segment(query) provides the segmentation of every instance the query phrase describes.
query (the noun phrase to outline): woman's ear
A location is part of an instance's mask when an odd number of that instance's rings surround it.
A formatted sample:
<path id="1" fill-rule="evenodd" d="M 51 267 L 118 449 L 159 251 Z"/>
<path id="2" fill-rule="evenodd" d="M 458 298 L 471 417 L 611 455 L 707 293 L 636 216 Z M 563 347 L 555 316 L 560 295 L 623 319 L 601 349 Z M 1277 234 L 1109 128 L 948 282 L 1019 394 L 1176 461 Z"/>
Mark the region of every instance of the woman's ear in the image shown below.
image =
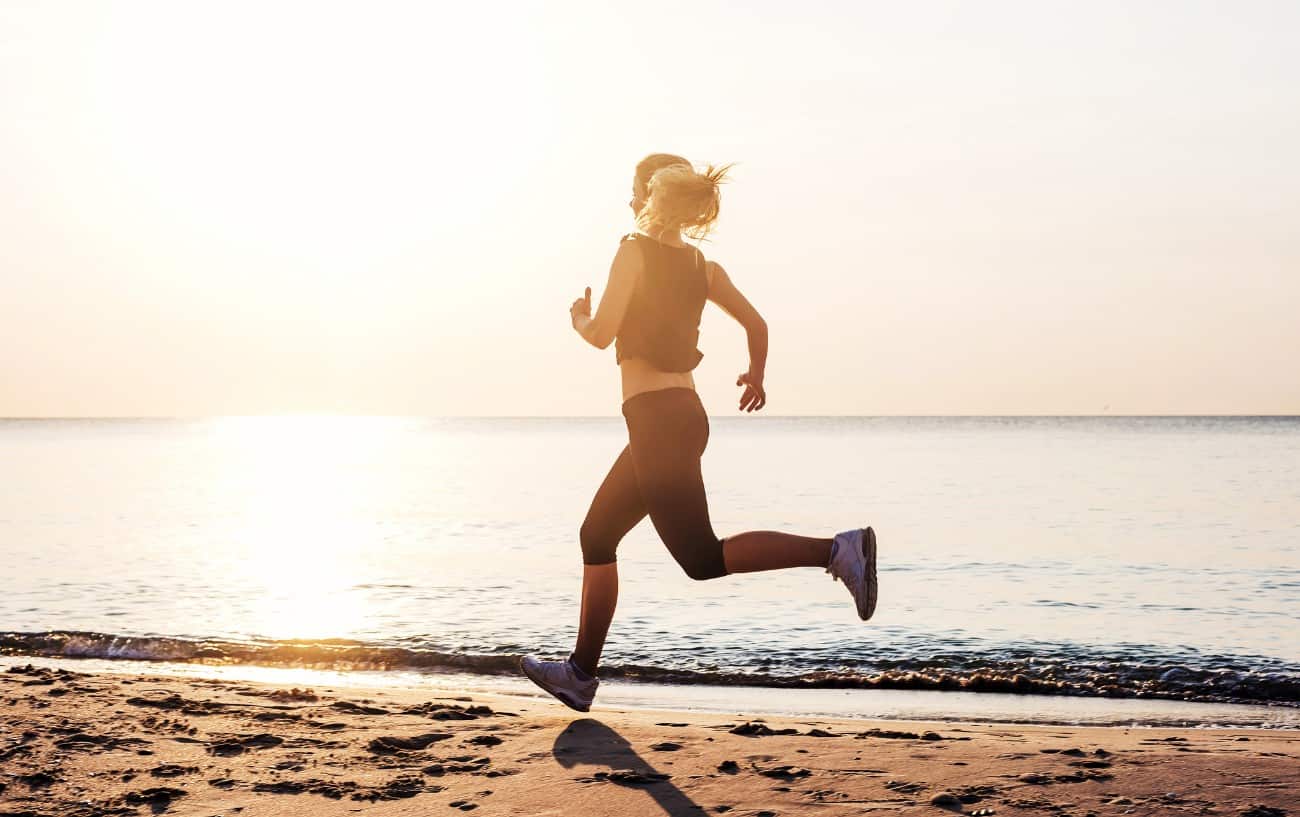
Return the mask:
<path id="1" fill-rule="evenodd" d="M 645 194 L 634 178 L 631 199 L 628 205 L 635 215 L 639 215 L 646 203 Z"/>

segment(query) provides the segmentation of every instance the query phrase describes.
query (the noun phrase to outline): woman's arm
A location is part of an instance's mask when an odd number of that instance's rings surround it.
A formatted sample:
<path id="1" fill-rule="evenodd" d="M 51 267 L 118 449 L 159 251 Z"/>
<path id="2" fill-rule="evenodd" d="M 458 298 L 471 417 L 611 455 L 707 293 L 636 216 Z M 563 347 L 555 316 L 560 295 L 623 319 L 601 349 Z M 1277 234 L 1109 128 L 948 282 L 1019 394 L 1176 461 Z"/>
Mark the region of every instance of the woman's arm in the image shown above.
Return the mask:
<path id="1" fill-rule="evenodd" d="M 768 346 L 768 330 L 766 322 L 754 307 L 736 287 L 723 267 L 715 262 L 708 262 L 709 282 L 708 298 L 739 323 L 746 331 L 750 361 L 749 370 L 738 377 L 737 385 L 746 387 L 740 399 L 740 409 L 746 411 L 760 410 L 766 404 L 766 396 L 763 384 Z"/>
<path id="2" fill-rule="evenodd" d="M 642 269 L 643 261 L 640 250 L 635 247 L 633 241 L 624 241 L 620 245 L 611 265 L 607 284 L 594 317 L 590 317 L 590 287 L 586 291 L 585 299 L 578 299 L 571 308 L 571 318 L 574 329 L 587 341 L 598 348 L 605 349 L 615 338 L 620 328 Z"/>

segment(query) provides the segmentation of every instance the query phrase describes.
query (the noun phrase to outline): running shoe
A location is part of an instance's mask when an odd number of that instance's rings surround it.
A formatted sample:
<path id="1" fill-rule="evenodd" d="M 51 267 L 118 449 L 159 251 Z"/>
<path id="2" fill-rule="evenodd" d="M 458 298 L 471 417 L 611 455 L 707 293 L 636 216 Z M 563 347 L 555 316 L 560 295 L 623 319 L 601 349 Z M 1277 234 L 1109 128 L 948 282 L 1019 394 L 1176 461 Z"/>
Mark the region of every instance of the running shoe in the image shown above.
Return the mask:
<path id="1" fill-rule="evenodd" d="M 853 596 L 859 617 L 864 621 L 869 620 L 874 613 L 877 604 L 878 588 L 876 562 L 877 546 L 875 533 L 871 527 L 840 532 L 834 537 L 830 560 L 826 570 L 833 578 L 843 581 Z"/>
<path id="2" fill-rule="evenodd" d="M 585 681 L 578 678 L 569 660 L 557 661 L 543 661 L 532 655 L 526 655 L 520 661 L 520 668 L 530 680 L 571 708 L 581 712 L 588 712 L 600 681 L 593 677 Z"/>

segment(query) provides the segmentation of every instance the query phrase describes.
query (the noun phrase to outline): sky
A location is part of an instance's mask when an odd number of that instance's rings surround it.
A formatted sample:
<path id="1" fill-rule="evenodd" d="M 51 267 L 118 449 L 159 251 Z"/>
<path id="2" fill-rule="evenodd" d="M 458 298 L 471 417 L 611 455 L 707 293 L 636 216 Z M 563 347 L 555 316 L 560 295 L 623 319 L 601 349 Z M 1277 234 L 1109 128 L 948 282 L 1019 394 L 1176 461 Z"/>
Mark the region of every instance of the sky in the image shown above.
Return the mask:
<path id="1" fill-rule="evenodd" d="M 786 415 L 1126 414 L 1300 414 L 1300 48 L 1300 4 L 1277 2 L 780 2 L 550 3 L 0 2 L 0 416 L 192 416 L 265 414 L 618 415 L 620 395 L 614 351 L 590 348 L 569 327 L 568 305 L 589 285 L 599 298 L 620 235 L 633 228 L 627 202 L 634 163 L 649 152 L 679 152 L 698 164 L 737 162 L 706 256 L 719 261 L 770 324 L 767 413 Z M 734 414 L 747 355 L 742 328 L 711 306 L 702 323 L 698 389 L 711 414 Z"/>

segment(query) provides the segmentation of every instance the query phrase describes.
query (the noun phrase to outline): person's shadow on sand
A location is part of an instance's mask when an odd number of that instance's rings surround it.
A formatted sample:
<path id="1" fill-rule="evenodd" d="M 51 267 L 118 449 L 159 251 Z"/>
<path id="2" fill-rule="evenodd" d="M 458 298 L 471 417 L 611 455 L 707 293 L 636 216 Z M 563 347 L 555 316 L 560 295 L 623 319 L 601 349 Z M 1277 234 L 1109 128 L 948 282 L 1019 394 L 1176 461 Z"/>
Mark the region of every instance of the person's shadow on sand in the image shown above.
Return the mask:
<path id="1" fill-rule="evenodd" d="M 581 780 L 606 783 L 644 790 L 669 817 L 697 816 L 704 810 L 670 782 L 668 775 L 657 770 L 639 755 L 621 735 L 600 721 L 588 718 L 574 720 L 556 738 L 552 751 L 557 762 L 566 769 L 584 764 L 596 766 L 591 777 Z"/>

